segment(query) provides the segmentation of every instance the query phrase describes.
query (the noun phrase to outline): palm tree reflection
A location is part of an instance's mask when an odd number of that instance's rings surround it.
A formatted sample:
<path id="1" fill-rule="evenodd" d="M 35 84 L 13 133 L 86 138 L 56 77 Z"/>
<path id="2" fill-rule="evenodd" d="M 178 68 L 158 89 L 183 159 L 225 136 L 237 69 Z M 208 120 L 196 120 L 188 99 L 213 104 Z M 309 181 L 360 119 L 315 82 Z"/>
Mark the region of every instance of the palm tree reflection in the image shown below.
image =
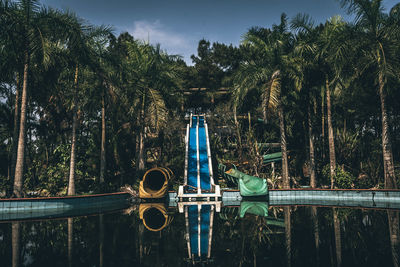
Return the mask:
<path id="1" fill-rule="evenodd" d="M 18 267 L 20 262 L 20 222 L 13 222 L 12 225 L 12 266 L 14 267 Z"/>
<path id="2" fill-rule="evenodd" d="M 69 218 L 67 219 L 68 223 L 68 263 L 70 267 L 74 265 L 72 263 L 73 245 L 73 218 Z"/>
<path id="3" fill-rule="evenodd" d="M 390 238 L 391 249 L 392 253 L 393 265 L 396 267 L 400 266 L 399 265 L 399 260 L 400 240 L 399 215 L 399 211 L 395 211 L 389 210 L 388 212 L 387 210 L 388 218 L 388 222 Z"/>
<path id="4" fill-rule="evenodd" d="M 287 265 L 289 267 L 291 266 L 291 211 L 289 206 L 285 206 L 287 207 L 284 207 L 284 211 L 285 229 L 285 233 L 286 247 Z"/>

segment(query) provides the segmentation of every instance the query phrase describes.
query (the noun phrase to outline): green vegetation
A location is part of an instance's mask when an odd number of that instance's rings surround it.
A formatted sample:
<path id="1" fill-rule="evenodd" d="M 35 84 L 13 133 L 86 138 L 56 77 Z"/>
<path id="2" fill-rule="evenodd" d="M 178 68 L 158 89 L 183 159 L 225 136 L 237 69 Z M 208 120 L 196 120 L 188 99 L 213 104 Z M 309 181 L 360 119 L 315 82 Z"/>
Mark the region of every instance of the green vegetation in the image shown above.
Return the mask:
<path id="1" fill-rule="evenodd" d="M 396 133 L 400 128 L 400 61 L 400 4 L 395 5 L 388 13 L 383 13 L 380 0 L 344 0 L 340 3 L 356 18 L 354 22 L 347 22 L 336 16 L 318 26 L 308 15 L 300 14 L 291 19 L 282 14 L 280 23 L 269 28 L 253 27 L 244 34 L 240 47 L 200 40 L 197 55 L 192 56 L 194 66 L 189 66 L 178 56 L 169 55 L 160 48 L 140 41 L 126 33 L 115 36 L 109 27 L 89 25 L 74 14 L 41 6 L 39 2 L 31 0 L 12 1 L 0 0 L 0 6 L 0 157 L 0 193 L 21 197 L 31 190 L 43 195 L 54 195 L 114 191 L 124 184 L 135 184 L 145 169 L 156 165 L 170 167 L 175 173 L 179 184 L 183 173 L 185 118 L 190 112 L 208 112 L 214 162 L 235 163 L 241 171 L 267 179 L 271 186 L 286 188 L 299 185 L 356 188 L 384 187 L 396 189 L 399 184 L 397 167 L 400 156 L 400 140 Z M 275 171 L 263 163 L 263 155 L 281 150 L 282 162 Z M 280 143 L 278 147 L 268 145 L 264 143 Z"/>

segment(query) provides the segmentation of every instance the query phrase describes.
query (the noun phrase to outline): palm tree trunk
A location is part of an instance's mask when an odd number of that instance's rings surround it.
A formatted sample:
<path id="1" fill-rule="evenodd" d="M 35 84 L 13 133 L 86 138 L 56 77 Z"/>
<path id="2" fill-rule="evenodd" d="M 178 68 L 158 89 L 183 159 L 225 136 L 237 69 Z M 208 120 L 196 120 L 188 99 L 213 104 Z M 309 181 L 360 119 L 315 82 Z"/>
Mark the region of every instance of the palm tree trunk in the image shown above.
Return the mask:
<path id="1" fill-rule="evenodd" d="M 263 115 L 263 120 L 265 124 L 267 120 L 267 104 L 269 100 L 266 96 L 264 96 L 262 101 Z"/>
<path id="2" fill-rule="evenodd" d="M 390 189 L 396 189 L 397 185 L 394 170 L 393 156 L 392 151 L 389 133 L 389 130 L 387 114 L 385 99 L 384 84 L 383 74 L 379 73 L 379 92 L 381 105 L 382 127 L 382 146 L 383 152 L 384 174 L 384 178 L 385 176 L 384 182 L 385 188 Z"/>
<path id="3" fill-rule="evenodd" d="M 335 188 L 334 187 L 335 181 L 335 171 L 336 165 L 335 148 L 334 139 L 332 123 L 331 108 L 331 101 L 329 84 L 329 80 L 327 78 L 326 81 L 326 91 L 327 109 L 327 113 L 328 131 L 329 151 L 330 163 L 330 167 L 331 185 L 331 189 Z"/>
<path id="4" fill-rule="evenodd" d="M 70 158 L 70 169 L 69 178 L 68 191 L 68 195 L 75 195 L 75 170 L 76 148 L 76 139 L 77 117 L 77 103 L 78 81 L 78 65 L 76 65 L 74 82 L 75 88 L 73 103 L 73 112 L 72 133 L 71 151 Z"/>
<path id="5" fill-rule="evenodd" d="M 400 266 L 399 262 L 400 240 L 400 230 L 399 225 L 400 227 L 399 218 L 399 211 L 387 211 L 388 215 L 388 221 L 389 229 L 390 239 L 392 254 L 393 266 L 397 267 Z"/>
<path id="6" fill-rule="evenodd" d="M 341 239 L 340 220 L 338 217 L 337 211 L 334 207 L 333 209 L 333 213 L 334 221 L 333 219 L 334 225 L 335 244 L 336 246 L 336 258 L 337 266 L 340 267 L 342 262 L 342 252 Z"/>
<path id="7" fill-rule="evenodd" d="M 19 115 L 20 105 L 19 106 L 20 98 L 20 90 L 19 86 L 20 86 L 19 74 L 17 71 L 16 78 L 16 91 L 15 98 L 14 115 L 14 119 L 13 138 L 13 142 L 11 158 L 11 168 L 10 166 L 11 172 L 11 179 L 14 180 L 15 176 L 15 171 L 17 154 L 18 142 L 18 133 L 19 127 L 18 122 L 19 124 L 19 119 L 20 113 Z"/>
<path id="8" fill-rule="evenodd" d="M 145 170 L 145 153 L 144 136 L 144 126 L 140 126 L 139 139 L 139 145 L 138 162 L 138 170 L 141 172 Z"/>
<path id="9" fill-rule="evenodd" d="M 281 103 L 279 103 L 278 110 L 279 122 L 280 128 L 280 132 L 281 138 L 280 136 L 281 141 L 282 161 L 282 171 L 283 187 L 286 189 L 290 188 L 289 173 L 288 168 L 287 147 L 285 129 L 284 121 L 283 108 Z"/>
<path id="10" fill-rule="evenodd" d="M 118 137 L 115 138 L 117 139 L 113 141 L 113 151 L 115 163 L 117 167 L 118 174 L 120 175 L 120 186 L 122 186 L 123 182 L 123 172 L 121 164 L 120 157 L 118 151 Z"/>
<path id="11" fill-rule="evenodd" d="M 325 109 L 324 96 L 322 91 L 321 104 L 321 129 L 322 147 L 322 156 L 323 162 L 325 159 Z"/>
<path id="12" fill-rule="evenodd" d="M 13 190 L 13 194 L 18 197 L 22 197 L 23 173 L 24 169 L 25 145 L 25 134 L 26 120 L 27 98 L 28 75 L 29 69 L 29 53 L 27 47 L 25 53 L 25 58 L 23 79 L 23 83 L 21 105 L 21 109 L 20 122 L 18 142 L 17 157 L 15 171 L 14 185 Z"/>
<path id="13" fill-rule="evenodd" d="M 262 104 L 263 110 L 263 118 L 265 124 L 267 120 L 268 107 L 268 103 L 270 102 L 270 92 L 269 88 L 266 88 L 266 90 L 264 92 Z"/>
<path id="14" fill-rule="evenodd" d="M 145 113 L 145 93 L 143 96 L 142 102 L 142 106 L 140 112 L 139 134 L 138 139 L 138 150 L 137 165 L 139 173 L 143 172 L 145 169 L 145 152 L 144 135 L 145 127 L 144 123 Z"/>
<path id="15" fill-rule="evenodd" d="M 18 267 L 20 262 L 20 222 L 12 222 L 12 266 L 14 267 Z"/>
<path id="16" fill-rule="evenodd" d="M 239 161 L 242 161 L 243 152 L 242 147 L 242 141 L 240 131 L 240 126 L 237 117 L 237 109 L 235 105 L 234 107 L 234 120 L 236 131 L 237 138 L 238 142 L 238 145 Z"/>
<path id="17" fill-rule="evenodd" d="M 310 178 L 310 184 L 311 188 L 315 188 L 316 186 L 315 164 L 314 145 L 314 138 L 312 129 L 311 110 L 309 105 L 308 108 L 308 123 L 309 143 L 309 158 L 310 162 L 309 166 Z"/>
<path id="18" fill-rule="evenodd" d="M 105 152 L 106 138 L 106 132 L 105 109 L 105 93 L 103 89 L 102 100 L 102 125 L 101 143 L 100 162 L 100 182 L 101 184 L 104 183 L 105 170 L 106 160 Z"/>

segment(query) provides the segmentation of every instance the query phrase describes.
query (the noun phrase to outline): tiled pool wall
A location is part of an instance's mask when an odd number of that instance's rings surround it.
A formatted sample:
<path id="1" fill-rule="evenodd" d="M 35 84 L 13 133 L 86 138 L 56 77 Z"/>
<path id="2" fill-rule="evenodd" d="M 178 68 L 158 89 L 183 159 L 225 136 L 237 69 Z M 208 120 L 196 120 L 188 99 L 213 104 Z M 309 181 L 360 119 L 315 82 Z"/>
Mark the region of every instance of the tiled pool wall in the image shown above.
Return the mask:
<path id="1" fill-rule="evenodd" d="M 263 198 L 257 197 L 257 201 L 268 201 L 270 205 L 310 205 L 333 206 L 367 207 L 386 208 L 400 209 L 400 190 L 307 190 L 303 189 L 299 190 L 293 189 L 291 190 L 270 190 L 268 195 Z M 112 193 L 112 194 L 58 198 L 0 199 L 0 220 L 4 220 L 13 217 L 26 217 L 51 215 L 75 213 L 80 210 L 89 211 L 99 211 L 107 207 L 114 208 L 129 204 L 130 195 L 126 193 Z M 222 201 L 225 206 L 236 205 L 242 201 L 242 197 L 239 191 L 233 190 L 224 190 L 222 197 Z M 169 192 L 170 205 L 176 206 L 178 199 L 175 192 Z"/>
<path id="2" fill-rule="evenodd" d="M 99 210 L 105 207 L 116 206 L 129 203 L 130 195 L 126 193 L 114 193 L 110 194 L 106 194 L 87 196 L 83 196 L 59 198 L 45 198 L 13 199 L 8 199 L 0 200 L 0 221 L 4 217 L 10 218 L 10 214 L 16 214 L 33 213 L 37 214 L 60 213 L 66 212 L 70 210 L 87 209 Z"/>
<path id="3" fill-rule="evenodd" d="M 377 207 L 378 208 L 400 208 L 400 191 L 394 190 L 393 191 L 387 190 L 271 190 L 269 193 L 269 205 L 288 205 L 292 204 L 303 205 L 323 205 L 346 206 Z"/>
<path id="4" fill-rule="evenodd" d="M 317 190 L 307 190 L 303 189 L 299 190 L 293 189 L 295 190 L 270 190 L 267 199 L 270 205 L 310 205 L 333 206 L 345 206 L 387 208 L 391 208 L 400 209 L 400 190 Z M 233 205 L 242 200 L 242 198 L 239 191 L 224 191 L 222 198 L 224 205 Z"/>

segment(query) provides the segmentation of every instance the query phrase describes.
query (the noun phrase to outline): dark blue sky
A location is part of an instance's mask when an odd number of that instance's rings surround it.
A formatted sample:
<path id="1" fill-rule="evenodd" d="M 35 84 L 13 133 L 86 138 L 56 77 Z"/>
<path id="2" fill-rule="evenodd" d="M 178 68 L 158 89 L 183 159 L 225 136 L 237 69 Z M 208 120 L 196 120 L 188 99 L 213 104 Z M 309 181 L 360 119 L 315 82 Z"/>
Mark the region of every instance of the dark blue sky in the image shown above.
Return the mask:
<path id="1" fill-rule="evenodd" d="M 322 22 L 335 15 L 340 15 L 349 20 L 345 10 L 341 9 L 338 1 L 334 0 L 197 0 L 90 0 L 40 0 L 43 4 L 60 9 L 68 9 L 75 12 L 81 17 L 96 25 L 104 24 L 113 26 L 117 35 L 124 30 L 130 32 L 135 38 L 148 40 L 152 43 L 160 43 L 162 48 L 173 54 L 179 54 L 183 56 L 187 63 L 191 64 L 190 55 L 196 54 L 197 44 L 200 39 L 204 38 L 208 40 L 239 45 L 241 37 L 250 27 L 255 26 L 270 27 L 273 23 L 279 24 L 281 12 L 284 12 L 291 18 L 298 13 L 306 13 L 312 16 L 316 22 Z M 383 0 L 384 6 L 390 9 L 398 1 L 390 0 Z"/>

